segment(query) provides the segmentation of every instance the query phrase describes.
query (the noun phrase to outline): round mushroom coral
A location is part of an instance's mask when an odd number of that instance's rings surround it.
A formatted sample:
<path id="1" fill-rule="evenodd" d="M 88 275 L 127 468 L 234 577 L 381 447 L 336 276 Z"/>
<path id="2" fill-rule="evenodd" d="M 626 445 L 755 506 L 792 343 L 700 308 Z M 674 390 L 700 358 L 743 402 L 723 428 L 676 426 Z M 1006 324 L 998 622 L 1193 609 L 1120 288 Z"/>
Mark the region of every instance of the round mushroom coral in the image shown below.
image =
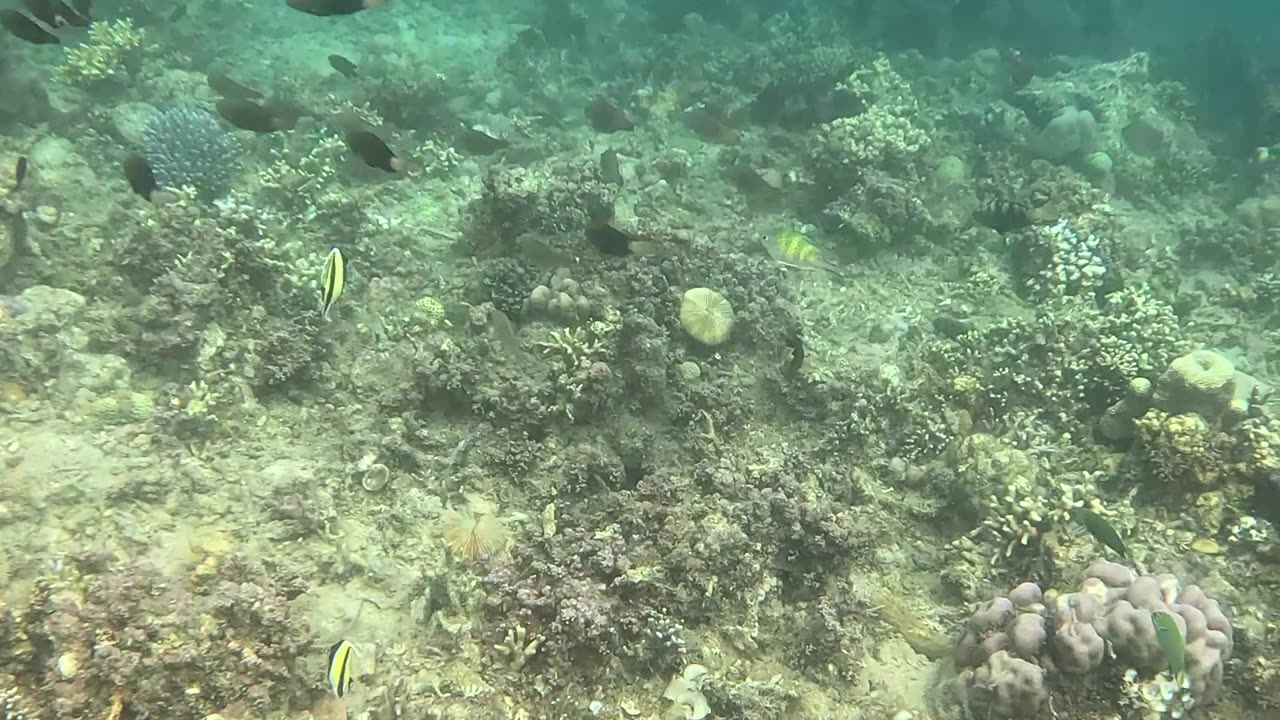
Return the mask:
<path id="1" fill-rule="evenodd" d="M 708 346 L 715 346 L 724 342 L 730 335 L 734 322 L 733 308 L 725 297 L 715 291 L 705 288 L 693 288 L 686 291 L 683 296 L 680 312 L 681 325 L 694 339 Z"/>

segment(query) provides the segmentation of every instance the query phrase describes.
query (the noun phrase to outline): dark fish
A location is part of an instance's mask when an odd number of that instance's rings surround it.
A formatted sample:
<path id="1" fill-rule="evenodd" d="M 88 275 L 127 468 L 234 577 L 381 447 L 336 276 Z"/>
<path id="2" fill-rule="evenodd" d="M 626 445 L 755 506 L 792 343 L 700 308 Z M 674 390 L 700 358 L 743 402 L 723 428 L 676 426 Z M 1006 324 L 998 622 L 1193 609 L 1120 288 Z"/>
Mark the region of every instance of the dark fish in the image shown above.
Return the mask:
<path id="1" fill-rule="evenodd" d="M 16 193 L 21 187 L 26 176 L 28 168 L 28 158 L 25 156 L 19 156 L 16 162 L 15 171 L 15 182 L 12 191 Z"/>
<path id="2" fill-rule="evenodd" d="M 56 7 L 60 26 L 88 27 L 92 21 L 91 16 L 69 6 L 62 0 L 52 0 Z"/>
<path id="3" fill-rule="evenodd" d="M 634 237 L 630 234 L 616 228 L 608 223 L 601 223 L 587 230 L 588 238 L 597 249 L 604 254 L 619 257 L 625 257 L 633 255 L 648 256 L 659 256 L 673 254 L 671 249 L 656 241 Z"/>
<path id="4" fill-rule="evenodd" d="M 1000 199 L 993 199 L 983 204 L 974 214 L 974 220 L 979 224 L 1002 233 L 1010 232 L 1028 227 L 1033 223 L 1030 208 L 1018 202 Z"/>
<path id="5" fill-rule="evenodd" d="M 345 137 L 346 143 L 366 165 L 383 170 L 388 173 L 394 173 L 402 171 L 404 167 L 404 161 L 396 156 L 392 150 L 377 135 L 369 130 L 353 132 L 348 132 Z"/>
<path id="6" fill-rule="evenodd" d="M 1073 519 L 1082 526 L 1097 540 L 1118 554 L 1121 558 L 1129 559 L 1129 552 L 1123 540 L 1113 526 L 1104 518 L 1091 510 L 1080 508 L 1073 511 Z"/>
<path id="7" fill-rule="evenodd" d="M 262 107 L 275 118 L 275 127 L 280 130 L 293 130 L 302 116 L 310 114 L 305 109 L 292 101 L 280 99 L 272 99 L 261 103 Z"/>
<path id="8" fill-rule="evenodd" d="M 206 77 L 208 86 L 221 96 L 227 98 L 246 100 L 254 100 L 262 97 L 261 93 L 235 81 L 226 72 L 219 70 L 208 72 Z"/>
<path id="9" fill-rule="evenodd" d="M 216 109 L 219 115 L 237 128 L 260 133 L 269 133 L 283 128 L 283 124 L 279 122 L 274 114 L 264 107 L 249 100 L 233 98 L 223 98 L 216 102 Z"/>
<path id="10" fill-rule="evenodd" d="M 1001 59 L 1012 89 L 1019 90 L 1029 84 L 1035 74 L 1036 68 L 1018 49 L 1009 48 L 1001 53 Z"/>
<path id="11" fill-rule="evenodd" d="M 385 0 L 286 0 L 288 7 L 313 15 L 323 16 L 350 15 L 364 10 L 382 5 Z"/>
<path id="12" fill-rule="evenodd" d="M 350 60 L 338 54 L 329 54 L 328 59 L 329 65 L 347 78 L 353 78 L 357 76 L 357 66 Z"/>
<path id="13" fill-rule="evenodd" d="M 791 352 L 791 356 L 784 367 L 784 374 L 788 377 L 793 377 L 797 376 L 803 365 L 805 357 L 805 350 L 802 330 L 797 329 L 787 340 L 787 347 Z"/>
<path id="14" fill-rule="evenodd" d="M 741 192 L 751 200 L 764 201 L 771 201 L 779 199 L 781 189 L 776 186 L 757 170 L 745 165 L 733 165 L 727 169 L 726 173 L 729 179 L 737 188 Z"/>
<path id="15" fill-rule="evenodd" d="M 715 113 L 704 106 L 696 106 L 682 113 L 681 118 L 684 125 L 695 132 L 703 139 L 716 144 L 729 145 L 738 143 L 741 139 L 741 133 L 731 127 Z"/>
<path id="16" fill-rule="evenodd" d="M 546 238 L 533 233 L 525 233 L 517 238 L 516 245 L 524 257 L 539 265 L 556 268 L 569 267 L 578 264 L 578 258 L 551 246 Z"/>
<path id="17" fill-rule="evenodd" d="M 29 43 L 36 44 L 60 44 L 59 38 L 27 16 L 16 10 L 7 10 L 0 14 L 0 25 L 13 35 Z"/>
<path id="18" fill-rule="evenodd" d="M 23 3 L 32 17 L 51 28 L 55 28 L 59 26 L 59 15 L 53 0 L 23 0 Z"/>
<path id="19" fill-rule="evenodd" d="M 601 95 L 587 105 L 585 111 L 586 115 L 593 129 L 598 132 L 609 133 L 632 130 L 636 127 L 623 110 L 612 100 Z"/>
<path id="20" fill-rule="evenodd" d="M 600 168 L 602 177 L 605 182 L 617 186 L 623 186 L 623 177 L 620 170 L 618 155 L 613 149 L 606 149 L 600 156 Z"/>
<path id="21" fill-rule="evenodd" d="M 125 174 L 133 191 L 150 203 L 158 187 L 151 167 L 145 158 L 136 154 L 131 154 L 125 161 L 123 166 Z"/>
<path id="22" fill-rule="evenodd" d="M 460 131 L 457 141 L 460 147 L 469 154 L 478 155 L 489 155 L 510 147 L 510 142 L 502 138 L 496 137 L 481 127 L 475 126 L 473 127 L 465 127 Z"/>

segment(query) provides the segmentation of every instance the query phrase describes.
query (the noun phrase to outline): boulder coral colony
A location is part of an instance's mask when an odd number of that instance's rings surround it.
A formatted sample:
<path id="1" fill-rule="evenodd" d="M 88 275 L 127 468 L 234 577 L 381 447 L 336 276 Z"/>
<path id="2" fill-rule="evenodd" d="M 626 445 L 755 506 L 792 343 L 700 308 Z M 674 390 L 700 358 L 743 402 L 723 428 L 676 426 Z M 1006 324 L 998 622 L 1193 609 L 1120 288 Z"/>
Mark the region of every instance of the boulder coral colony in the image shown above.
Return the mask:
<path id="1" fill-rule="evenodd" d="M 0 95 L 0 293 L 0 720 L 290 718 L 1137 718 L 1280 717 L 1280 428 L 1268 390 L 1280 331 L 1280 176 L 1270 150 L 1280 139 L 1280 86 L 1229 30 L 1203 38 L 1161 29 L 1147 4 L 912 2 L 841 5 L 774 3 L 588 3 L 391 4 L 333 19 L 329 0 L 250 8 L 201 0 L 170 12 L 127 0 L 95 9 L 91 28 L 55 27 L 62 48 L 3 38 Z M 333 246 L 346 258 L 345 290 L 324 319 L 318 309 L 320 269 Z M 325 683 L 326 650 L 349 640 L 354 684 L 338 699 Z M 1168 614 L 1186 646 L 1180 675 L 1152 623 Z M 1124 555 L 1076 527 L 1085 509 L 1123 538 Z M 251 100 L 216 95 L 249 91 L 278 118 L 254 134 Z M 154 174 L 147 193 L 119 170 L 132 153 Z M 356 121 L 380 163 L 363 162 L 347 147 Z M 1198 40 L 1174 58 L 1159 34 Z"/>

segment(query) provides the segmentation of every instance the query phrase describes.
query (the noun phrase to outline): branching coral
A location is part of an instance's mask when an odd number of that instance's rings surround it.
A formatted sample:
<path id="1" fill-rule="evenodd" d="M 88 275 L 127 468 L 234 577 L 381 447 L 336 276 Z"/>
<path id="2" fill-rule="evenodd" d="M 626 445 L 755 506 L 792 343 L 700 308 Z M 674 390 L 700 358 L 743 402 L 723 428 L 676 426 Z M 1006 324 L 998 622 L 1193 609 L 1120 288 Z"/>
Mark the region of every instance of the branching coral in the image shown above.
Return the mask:
<path id="1" fill-rule="evenodd" d="M 838 90 L 851 98 L 854 111 L 847 116 L 834 119 L 818 128 L 810 149 L 810 155 L 816 174 L 831 187 L 841 189 L 849 187 L 862 172 L 872 169 L 898 174 L 907 171 L 929 143 L 927 134 L 915 124 L 917 104 L 909 86 L 884 57 L 879 57 L 871 65 L 857 70 L 838 86 Z"/>
<path id="2" fill-rule="evenodd" d="M 552 371 L 557 389 L 553 412 L 564 415 L 571 422 L 576 422 L 584 413 L 599 410 L 619 388 L 610 365 L 616 351 L 616 337 L 621 321 L 620 312 L 608 307 L 601 319 L 592 321 L 587 326 L 551 331 L 549 340 L 536 343 L 552 362 Z"/>
<path id="3" fill-rule="evenodd" d="M 296 220 L 304 222 L 312 221 L 318 217 L 329 218 L 334 212 L 326 206 L 344 204 L 341 199 L 331 194 L 333 182 L 338 175 L 339 161 L 348 152 L 341 138 L 328 132 L 305 135 L 306 143 L 291 138 L 284 146 L 272 149 L 269 162 L 259 172 L 259 181 L 264 193 L 276 208 Z"/>
<path id="4" fill-rule="evenodd" d="M 239 169 L 239 148 L 235 139 L 210 113 L 195 107 L 178 107 L 158 112 L 148 119 L 143 131 L 145 156 L 152 169 L 159 187 L 176 190 L 189 187 L 204 199 L 220 198 L 227 193 Z"/>
<path id="5" fill-rule="evenodd" d="M 77 46 L 66 50 L 66 62 L 57 69 L 59 76 L 68 82 L 79 85 L 86 85 L 114 76 L 123 69 L 141 47 L 146 37 L 146 30 L 135 27 L 131 19 L 123 18 L 113 21 L 98 21 L 91 25 L 87 41 Z"/>
<path id="6" fill-rule="evenodd" d="M 952 459 L 958 481 L 973 494 L 980 509 L 980 525 L 970 533 L 970 537 L 986 537 L 995 541 L 999 548 L 991 555 L 990 562 L 995 565 L 1025 548 L 1035 549 L 1041 535 L 1052 529 L 1071 527 L 1073 511 L 1081 508 L 1103 512 L 1092 473 L 1048 473 L 1026 453 L 1008 446 L 989 436 L 977 434 L 962 440 L 953 450 Z"/>
<path id="7" fill-rule="evenodd" d="M 1050 226 L 1035 226 L 1018 233 L 1013 244 L 1015 269 L 1029 294 L 1038 299 L 1056 298 L 1068 295 L 1094 296 L 1101 288 L 1109 270 L 1110 240 L 1089 231 L 1079 230 L 1065 218 Z"/>

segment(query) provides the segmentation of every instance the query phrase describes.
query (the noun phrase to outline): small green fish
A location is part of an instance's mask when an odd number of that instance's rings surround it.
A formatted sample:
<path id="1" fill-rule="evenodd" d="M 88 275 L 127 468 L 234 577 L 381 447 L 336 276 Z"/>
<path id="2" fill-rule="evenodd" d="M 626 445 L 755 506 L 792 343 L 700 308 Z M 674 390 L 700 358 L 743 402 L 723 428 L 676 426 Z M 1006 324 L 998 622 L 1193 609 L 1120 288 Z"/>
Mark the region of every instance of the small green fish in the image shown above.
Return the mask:
<path id="1" fill-rule="evenodd" d="M 1129 559 L 1129 552 L 1123 540 L 1117 531 L 1105 518 L 1090 510 L 1082 508 L 1073 511 L 1073 519 L 1082 526 L 1096 539 L 1125 559 Z"/>
<path id="2" fill-rule="evenodd" d="M 1164 611 L 1153 611 L 1152 616 L 1152 622 L 1158 643 L 1164 652 L 1171 675 L 1180 682 L 1186 671 L 1186 650 L 1185 641 L 1173 615 Z"/>
<path id="3" fill-rule="evenodd" d="M 321 282 L 321 304 L 322 316 L 327 319 L 331 308 L 341 296 L 344 288 L 345 280 L 345 260 L 340 250 L 336 246 L 330 250 L 323 267 Z"/>
<path id="4" fill-rule="evenodd" d="M 353 684 L 352 661 L 354 646 L 348 640 L 342 640 L 330 647 L 329 654 L 327 678 L 330 687 L 337 697 L 342 698 Z"/>

